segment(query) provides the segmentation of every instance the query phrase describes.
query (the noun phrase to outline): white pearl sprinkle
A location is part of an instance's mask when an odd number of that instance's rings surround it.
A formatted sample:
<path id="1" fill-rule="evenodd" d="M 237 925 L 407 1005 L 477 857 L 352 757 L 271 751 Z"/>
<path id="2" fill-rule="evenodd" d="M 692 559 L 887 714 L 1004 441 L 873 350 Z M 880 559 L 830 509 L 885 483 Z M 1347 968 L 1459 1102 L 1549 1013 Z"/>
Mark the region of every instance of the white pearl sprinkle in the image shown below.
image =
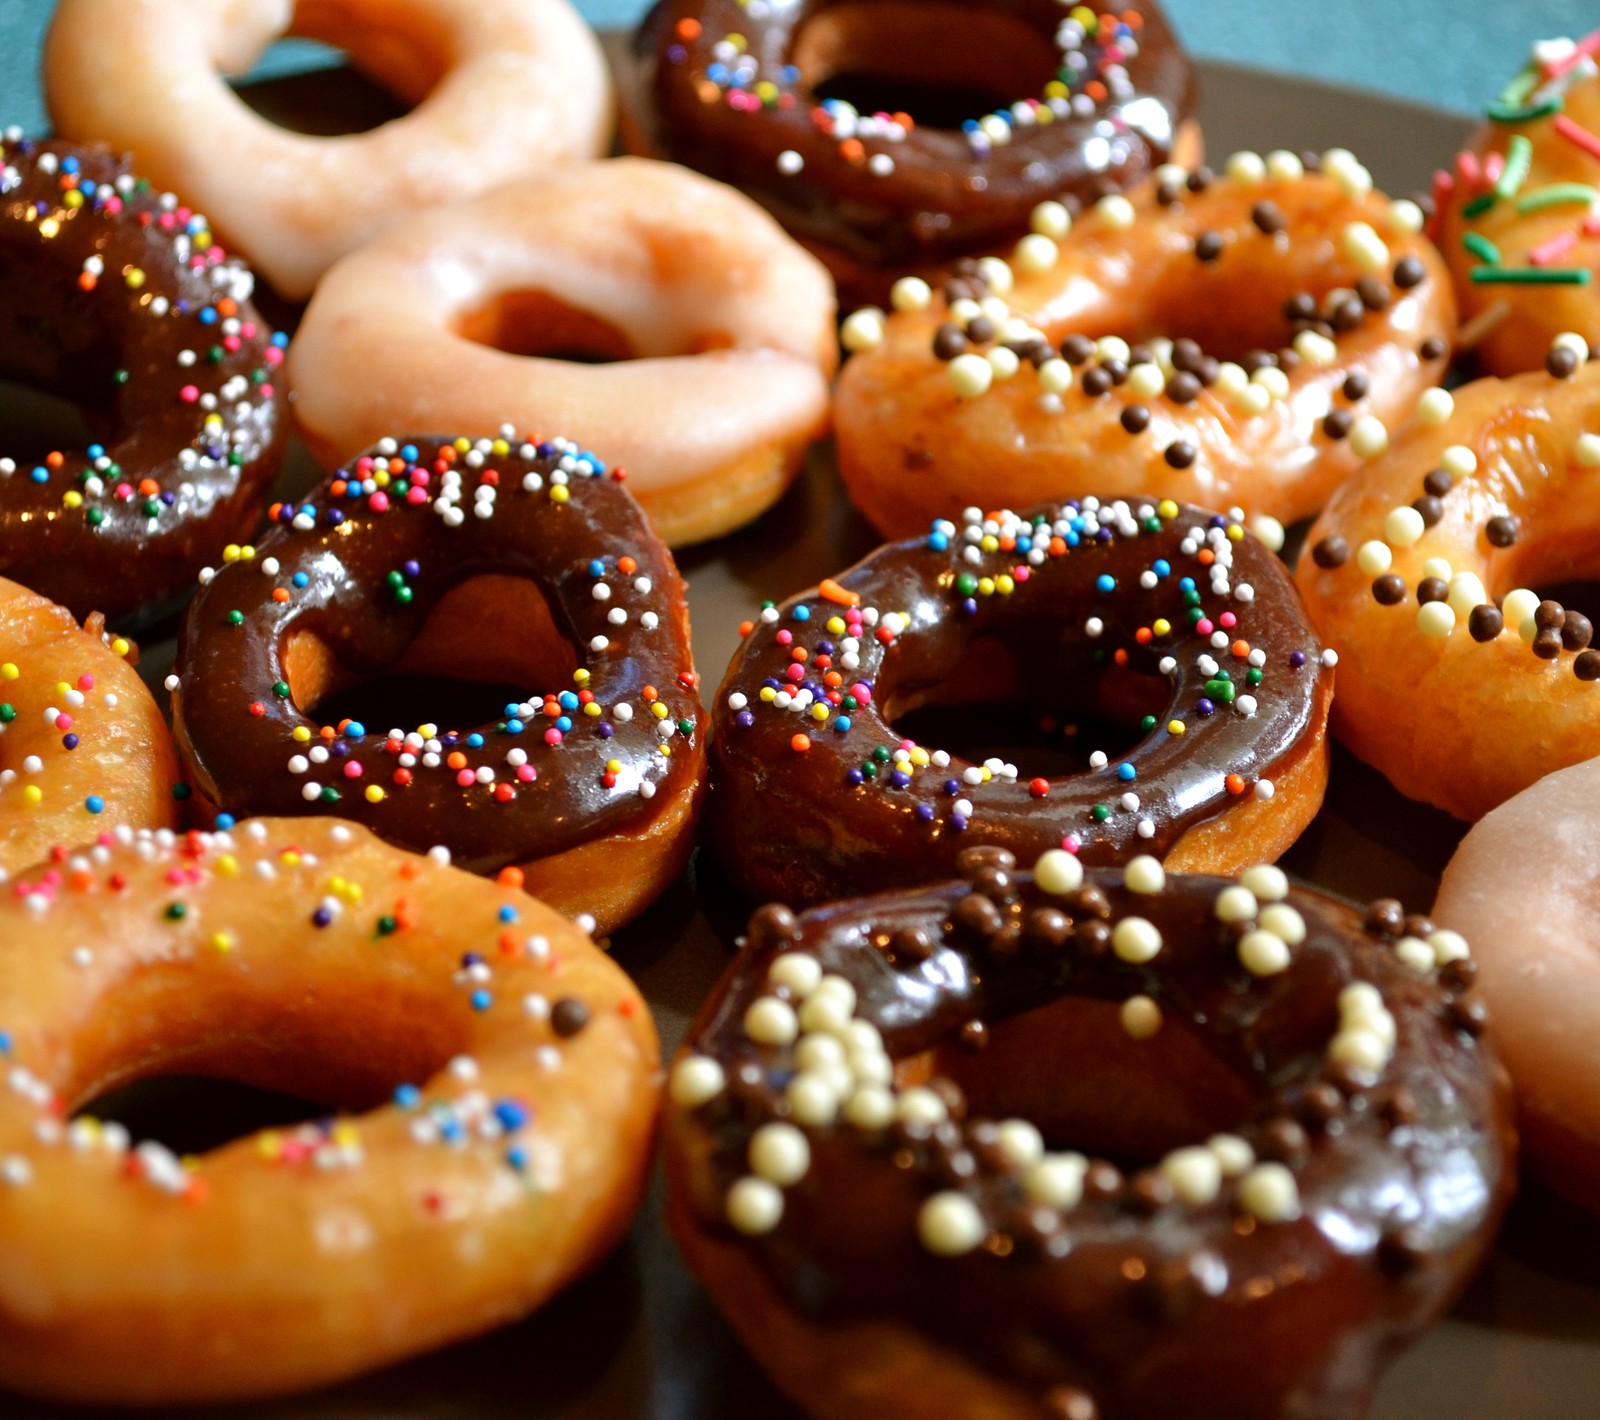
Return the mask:
<path id="1" fill-rule="evenodd" d="M 940 1256 L 953 1257 L 970 1252 L 981 1244 L 987 1234 L 987 1228 L 976 1206 L 962 1193 L 948 1191 L 935 1194 L 922 1205 L 918 1217 L 918 1234 L 923 1245 L 928 1251 Z"/>

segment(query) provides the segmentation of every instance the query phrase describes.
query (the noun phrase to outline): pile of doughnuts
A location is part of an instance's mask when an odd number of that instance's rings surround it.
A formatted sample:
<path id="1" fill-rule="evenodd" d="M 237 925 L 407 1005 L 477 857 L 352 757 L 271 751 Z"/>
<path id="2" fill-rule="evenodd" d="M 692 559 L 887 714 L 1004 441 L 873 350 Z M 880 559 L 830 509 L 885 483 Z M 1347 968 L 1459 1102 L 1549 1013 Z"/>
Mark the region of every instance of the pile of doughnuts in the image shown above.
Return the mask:
<path id="1" fill-rule="evenodd" d="M 686 1261 L 775 1383 L 818 1420 L 1360 1419 L 1389 1363 L 1453 1304 L 1495 1242 L 1519 1163 L 1600 1213 L 1592 941 L 1573 925 L 1592 886 L 1600 646 L 1571 581 L 1600 570 L 1600 37 L 1542 43 L 1427 193 L 1388 196 L 1349 150 L 1204 153 L 1192 69 L 1155 3 L 658 0 L 615 63 L 566 0 L 288 0 L 219 9 L 196 0 L 60 0 L 43 60 L 54 138 L 0 137 L 0 375 L 80 407 L 87 434 L 0 454 L 0 1391 L 67 1403 L 159 1405 L 251 1399 L 323 1386 L 524 1317 L 601 1260 L 633 1223 L 663 1136 L 666 1217 Z M 1405 795 L 1474 822 L 1428 916 L 1383 897 L 1357 910 L 1273 867 L 1353 780 L 1335 739 Z M 268 123 L 226 82 L 286 34 L 334 44 L 407 110 L 367 132 L 316 138 Z M 292 1094 L 320 1117 L 185 1156 L 99 1112 L 113 1086 L 186 1073 Z M 675 888 L 749 928 L 666 1066 L 649 1002 L 595 941 L 621 928 L 670 950 Z M 889 541 L 849 567 L 832 539 L 798 594 L 763 565 L 789 521 L 759 527 L 830 432 L 844 491 L 811 478 L 801 498 L 851 504 Z M 690 634 L 688 584 L 723 552 L 752 599 L 727 671 L 703 682 Z"/>

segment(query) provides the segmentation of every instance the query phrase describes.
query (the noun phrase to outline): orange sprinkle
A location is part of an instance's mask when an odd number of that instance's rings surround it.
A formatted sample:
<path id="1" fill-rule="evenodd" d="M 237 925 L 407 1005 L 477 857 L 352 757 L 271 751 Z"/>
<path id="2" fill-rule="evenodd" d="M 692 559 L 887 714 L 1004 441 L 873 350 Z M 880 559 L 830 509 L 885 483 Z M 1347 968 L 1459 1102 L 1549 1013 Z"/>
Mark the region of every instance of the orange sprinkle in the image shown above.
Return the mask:
<path id="1" fill-rule="evenodd" d="M 402 862 L 399 869 L 401 877 L 409 880 L 418 876 L 420 872 L 420 867 L 418 863 L 409 859 Z"/>
<path id="2" fill-rule="evenodd" d="M 1091 80 L 1085 86 L 1084 92 L 1097 103 L 1104 101 L 1108 92 L 1104 84 L 1097 80 Z"/>
<path id="3" fill-rule="evenodd" d="M 77 283 L 82 291 L 88 292 L 93 291 L 97 284 L 97 278 L 93 272 L 83 271 L 78 276 Z"/>
<path id="4" fill-rule="evenodd" d="M 819 595 L 824 599 L 844 606 L 858 606 L 861 600 L 859 595 L 846 589 L 834 578 L 826 578 L 819 585 Z"/>
<path id="5" fill-rule="evenodd" d="M 866 154 L 864 146 L 858 139 L 849 138 L 839 144 L 839 155 L 852 164 L 859 164 L 865 161 Z"/>
<path id="6" fill-rule="evenodd" d="M 510 929 L 503 930 L 498 939 L 498 948 L 502 955 L 511 956 L 518 954 L 521 949 L 521 945 L 517 934 Z"/>
<path id="7" fill-rule="evenodd" d="M 626 1018 L 630 1018 L 637 1014 L 638 1005 L 635 999 L 631 997 L 627 997 L 618 1003 L 618 1014 Z"/>
<path id="8" fill-rule="evenodd" d="M 830 688 L 836 688 L 843 683 L 843 677 L 841 673 L 837 671 L 829 671 L 824 678 L 824 684 Z"/>
<path id="9" fill-rule="evenodd" d="M 275 588 L 272 594 L 272 598 L 275 602 L 284 603 L 289 600 L 289 592 L 284 588 Z"/>
<path id="10" fill-rule="evenodd" d="M 679 20 L 674 31 L 681 40 L 692 41 L 699 38 L 702 33 L 702 23 L 696 19 L 687 17 Z"/>
<path id="11" fill-rule="evenodd" d="M 1129 660 L 1128 651 L 1124 648 L 1118 648 L 1113 655 L 1113 660 L 1116 665 L 1121 666 L 1126 666 Z"/>
<path id="12" fill-rule="evenodd" d="M 637 570 L 637 564 L 635 559 L 630 556 L 625 555 L 618 558 L 617 565 L 620 572 L 631 575 Z"/>
<path id="13" fill-rule="evenodd" d="M 1246 641 L 1241 639 L 1233 642 L 1231 649 L 1234 656 L 1240 659 L 1247 659 L 1251 650 L 1250 644 Z"/>
<path id="14" fill-rule="evenodd" d="M 657 689 L 652 685 L 647 685 L 642 688 L 641 694 L 643 699 L 648 702 L 653 702 L 659 698 Z"/>
<path id="15" fill-rule="evenodd" d="M 1245 791 L 1246 783 L 1243 777 L 1237 774 L 1229 774 L 1225 780 L 1225 787 L 1230 795 L 1240 795 Z"/>
<path id="16" fill-rule="evenodd" d="M 1153 638 L 1153 633 L 1149 627 L 1140 627 L 1135 634 L 1136 643 L 1142 646 L 1150 644 Z"/>
<path id="17" fill-rule="evenodd" d="M 811 747 L 811 740 L 806 734 L 795 734 L 791 740 L 791 748 L 797 752 L 807 752 Z"/>
<path id="18" fill-rule="evenodd" d="M 1197 557 L 1198 561 L 1203 565 L 1210 566 L 1215 560 L 1215 555 L 1212 549 L 1208 548 L 1203 548 L 1198 552 Z"/>
<path id="19" fill-rule="evenodd" d="M 138 490 L 141 495 L 148 497 L 153 497 L 160 492 L 159 484 L 153 479 L 146 478 L 141 480 L 138 485 Z M 53 458 L 59 458 L 59 455 L 52 455 Z"/>
<path id="20" fill-rule="evenodd" d="M 466 767 L 467 763 L 467 759 L 464 753 L 457 751 L 451 753 L 448 757 L 446 762 L 448 767 L 454 770 L 459 770 Z"/>
<path id="21" fill-rule="evenodd" d="M 238 306 L 232 298 L 224 298 L 216 301 L 216 308 L 219 314 L 224 317 L 232 317 L 238 313 Z"/>
<path id="22" fill-rule="evenodd" d="M 496 880 L 499 885 L 507 887 L 520 889 L 524 885 L 525 877 L 523 870 L 515 865 L 511 865 L 502 869 L 497 875 Z"/>
<path id="23" fill-rule="evenodd" d="M 53 451 L 47 455 L 45 462 L 48 468 L 55 469 L 61 468 L 64 462 L 64 455 L 59 451 Z M 153 491 L 158 491 L 158 487 L 153 480 L 144 480 L 139 487 L 143 491 L 147 482 Z"/>
<path id="24" fill-rule="evenodd" d="M 742 639 L 748 636 L 754 631 L 754 622 L 750 620 L 744 620 L 739 624 L 738 633 Z"/>
<path id="25" fill-rule="evenodd" d="M 1067 549 L 1067 545 L 1062 537 L 1052 537 L 1048 545 L 1049 554 L 1054 557 L 1058 557 L 1064 555 Z"/>

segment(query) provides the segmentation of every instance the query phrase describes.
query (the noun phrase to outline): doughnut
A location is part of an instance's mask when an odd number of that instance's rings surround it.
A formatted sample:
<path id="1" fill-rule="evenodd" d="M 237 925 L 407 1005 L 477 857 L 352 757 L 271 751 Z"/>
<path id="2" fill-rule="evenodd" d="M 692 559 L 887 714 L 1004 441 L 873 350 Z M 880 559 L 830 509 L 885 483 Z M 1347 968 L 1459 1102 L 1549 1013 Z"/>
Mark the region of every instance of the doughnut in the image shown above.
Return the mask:
<path id="1" fill-rule="evenodd" d="M 277 472 L 287 423 L 274 385 L 285 341 L 266 327 L 250 303 L 252 273 L 216 243 L 204 218 L 134 175 L 126 160 L 99 148 L 28 140 L 11 128 L 0 136 L 0 375 L 80 405 L 97 437 L 87 447 L 55 449 L 39 460 L 0 457 L 0 573 L 85 617 L 95 611 L 116 619 L 187 589 L 202 563 L 255 526 L 259 499 Z"/>
<path id="2" fill-rule="evenodd" d="M 1502 376 L 1539 369 L 1554 337 L 1569 330 L 1600 346 L 1600 74 L 1594 58 L 1600 54 L 1600 29 L 1580 41 L 1558 40 L 1536 46 L 1532 59 L 1488 110 L 1488 122 L 1456 159 L 1452 169 L 1436 174 L 1437 238 L 1451 268 L 1464 322 L 1483 332 L 1475 351 L 1482 371 Z"/>
<path id="3" fill-rule="evenodd" d="M 688 857 L 706 768 L 683 580 L 634 499 L 600 457 L 565 439 L 519 441 L 508 431 L 498 439 L 383 440 L 299 503 L 273 506 L 273 525 L 253 551 L 207 578 L 185 617 L 172 687 L 174 735 L 201 815 L 332 814 L 359 820 L 388 841 L 416 850 L 441 842 L 472 872 L 502 873 L 562 911 L 589 913 L 604 931 L 636 913 L 678 875 Z M 527 687 L 493 722 L 477 726 L 367 724 L 346 715 L 327 722 L 316 711 L 329 696 L 385 674 L 425 687 L 436 677 Z"/>
<path id="4" fill-rule="evenodd" d="M 104 139 L 131 150 L 154 180 L 189 195 L 286 299 L 305 300 L 328 267 L 404 215 L 460 202 L 502 182 L 605 155 L 613 118 L 610 79 L 596 39 L 566 0 L 246 0 L 221 6 L 204 0 L 60 0 L 46 43 L 43 72 L 47 105 L 57 133 Z M 414 110 L 368 132 L 329 137 L 286 131 L 248 109 L 222 76 L 250 70 L 274 41 L 292 34 L 347 50 L 353 65 Z"/>
<path id="5" fill-rule="evenodd" d="M 659 1087 L 659 1049 L 649 1012 L 627 977 L 562 916 L 519 892 L 384 845 L 363 829 L 328 819 L 254 820 L 232 835 L 105 833 L 93 848 L 30 873 L 0 899 L 0 1002 L 8 1087 L 0 1096 L 0 1237 L 0 1386 L 32 1396 L 74 1402 L 159 1404 L 242 1399 L 323 1385 L 522 1317 L 592 1265 L 624 1234 L 647 1181 Z M 302 1126 L 254 1134 L 190 1160 L 78 1111 L 112 1085 L 173 1072 L 231 1079 L 302 1096 L 342 1112 Z"/>
<path id="6" fill-rule="evenodd" d="M 1426 393 L 1412 422 L 1387 452 L 1339 490 L 1308 535 L 1296 579 L 1318 633 L 1341 657 L 1341 679 L 1332 721 L 1336 736 L 1405 793 L 1471 822 L 1552 771 L 1595 755 L 1600 726 L 1600 654 L 1589 619 L 1532 589 L 1585 574 L 1600 526 L 1600 367 L 1573 336 L 1550 359 L 1560 375 L 1538 372 Z"/>
<path id="7" fill-rule="evenodd" d="M 1486 1252 L 1514 1182 L 1510 1087 L 1479 1034 L 1485 1018 L 1461 939 L 1380 900 L 1363 915 L 1258 866 L 1235 878 L 1168 875 L 1148 856 L 1115 870 L 1089 869 L 1057 849 L 1020 874 L 1010 854 L 983 846 L 961 855 L 963 881 L 829 905 L 798 916 L 773 905 L 752 918 L 747 943 L 701 1012 L 671 1072 L 665 1127 L 669 1221 L 692 1268 L 776 1382 L 817 1420 L 1054 1420 L 1183 1415 L 1203 1420 L 1363 1416 L 1382 1367 L 1445 1311 Z"/>
<path id="8" fill-rule="evenodd" d="M 853 503 L 887 536 L 902 537 L 978 498 L 1016 505 L 1093 489 L 1123 496 L 1154 494 L 1208 506 L 1233 506 L 1282 522 L 1308 516 L 1382 442 L 1391 423 L 1443 374 L 1455 321 L 1448 274 L 1420 228 L 1420 208 L 1372 193 L 1367 171 L 1338 149 L 1309 170 L 1291 153 L 1236 154 L 1223 177 L 1168 168 L 1147 196 L 1105 198 L 1075 222 L 1058 206 L 1043 206 L 1008 262 L 993 258 L 960 267 L 935 290 L 917 277 L 896 286 L 891 317 L 869 307 L 844 325 L 845 343 L 858 350 L 840 376 L 835 415 L 840 470 Z"/>
<path id="9" fill-rule="evenodd" d="M 1596 835 L 1595 804 L 1600 793 L 1600 763 L 1591 760 L 1550 774 L 1491 812 L 1469 831 L 1445 871 L 1433 915 L 1444 927 L 1471 930 L 1480 991 L 1494 1014 L 1496 1045 L 1516 1089 L 1519 1129 L 1530 1164 L 1558 1190 L 1600 1213 L 1600 1062 L 1593 1043 L 1600 1037 L 1600 957 L 1592 934 L 1593 906 L 1599 873 L 1591 848 Z"/>
<path id="10" fill-rule="evenodd" d="M 12 582 L 0 578 L 0 877 L 42 860 L 53 846 L 72 845 L 113 824 L 170 829 L 178 823 L 176 754 L 158 707 L 131 665 L 138 652 L 126 639 L 107 637 L 97 616 L 80 629 L 70 612 Z"/>
<path id="11" fill-rule="evenodd" d="M 1027 230 L 1029 214 L 1044 199 L 1076 204 L 1139 185 L 1164 161 L 1199 161 L 1193 71 L 1154 2 L 1067 12 L 1047 0 L 995 4 L 995 0 L 853 0 L 842 4 L 808 0 L 755 12 L 739 0 L 661 0 L 640 25 L 622 70 L 623 140 L 633 151 L 684 162 L 749 193 L 831 268 L 845 297 L 881 301 L 894 277 L 1013 241 Z M 862 110 L 828 91 L 855 79 Z"/>
<path id="12" fill-rule="evenodd" d="M 292 355 L 299 429 L 329 467 L 398 427 L 493 431 L 510 410 L 522 424 L 582 430 L 624 468 L 662 538 L 674 546 L 722 535 L 764 511 L 788 486 L 810 441 L 826 429 L 837 350 L 832 289 L 824 271 L 753 204 L 726 188 L 671 165 L 620 159 L 551 173 L 399 225 L 330 271 L 305 315 Z"/>
<path id="13" fill-rule="evenodd" d="M 923 538 L 886 546 L 849 570 L 751 620 L 715 701 L 710 839 L 737 885 L 752 898 L 802 903 L 940 879 L 975 840 L 1030 857 L 1059 846 L 1092 863 L 1118 863 L 1138 853 L 1157 853 L 1174 867 L 1229 871 L 1282 853 L 1315 816 L 1329 768 L 1325 729 L 1335 658 L 1320 649 L 1282 564 L 1233 519 L 1169 502 L 1135 504 L 1090 498 L 1019 513 L 967 511 L 959 526 L 941 521 Z M 1077 716 L 1110 721 L 1126 733 L 1115 754 L 1087 742 L 1088 768 L 1054 777 L 1032 777 L 998 756 L 977 761 L 903 736 L 895 721 L 918 707 L 1021 705 L 1073 727 Z"/>

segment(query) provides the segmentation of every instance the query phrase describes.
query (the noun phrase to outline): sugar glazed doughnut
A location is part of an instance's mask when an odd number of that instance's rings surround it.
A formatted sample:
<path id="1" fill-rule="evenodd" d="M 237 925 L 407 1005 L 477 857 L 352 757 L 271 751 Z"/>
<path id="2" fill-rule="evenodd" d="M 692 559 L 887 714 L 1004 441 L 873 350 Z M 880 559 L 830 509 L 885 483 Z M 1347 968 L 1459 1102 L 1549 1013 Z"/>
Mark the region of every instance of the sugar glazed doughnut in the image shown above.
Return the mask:
<path id="1" fill-rule="evenodd" d="M 1445 871 L 1433 916 L 1444 926 L 1472 931 L 1480 991 L 1493 1012 L 1496 1044 L 1516 1087 L 1520 1133 L 1532 1167 L 1558 1189 L 1593 1211 L 1600 1212 L 1600 1063 L 1593 1044 L 1600 1038 L 1600 958 L 1592 934 L 1594 896 L 1599 875 L 1590 846 L 1595 841 L 1600 762 L 1592 760 L 1552 773 L 1491 812 L 1468 833 Z"/>
<path id="2" fill-rule="evenodd" d="M 1417 418 L 1390 450 L 1337 492 L 1309 535 L 1297 575 L 1307 610 L 1322 636 L 1341 656 L 1341 680 L 1332 723 L 1339 738 L 1409 795 L 1472 821 L 1550 772 L 1594 755 L 1600 718 L 1600 656 L 1588 618 L 1530 590 L 1580 573 L 1600 531 L 1595 508 L 1600 472 L 1600 364 L 1583 362 L 1588 347 L 1572 336 L 1551 354 L 1551 373 L 1479 380 L 1453 392 L 1430 391 L 1418 405 Z"/>
<path id="3" fill-rule="evenodd" d="M 74 846 L 110 826 L 171 827 L 177 824 L 177 758 L 161 713 L 127 657 L 137 656 L 131 642 L 106 636 L 97 616 L 81 629 L 70 613 L 12 582 L 0 578 L 0 875 L 40 862 L 54 846 Z"/>
<path id="4" fill-rule="evenodd" d="M 398 427 L 494 431 L 509 410 L 534 427 L 580 429 L 630 474 L 631 486 L 664 539 L 675 546 L 720 535 L 760 514 L 787 488 L 810 441 L 826 429 L 837 349 L 832 290 L 823 269 L 741 195 L 672 165 L 616 160 L 547 175 L 396 227 L 331 271 L 305 315 L 292 356 L 299 424 L 309 444 L 331 467 Z M 555 357 L 576 353 L 622 363 L 588 364 Z"/>
<path id="5" fill-rule="evenodd" d="M 200 0 L 61 0 L 47 40 L 43 78 L 55 130 L 70 137 L 105 139 L 135 152 L 142 169 L 199 205 L 284 297 L 303 300 L 332 263 L 405 214 L 461 201 L 492 186 L 557 165 L 604 156 L 611 134 L 611 83 L 597 40 L 566 0 L 256 0 L 220 6 Z M 415 110 L 367 132 L 325 138 L 282 129 L 249 110 L 222 77 L 250 70 L 273 41 L 288 35 L 318 40 L 350 53 L 353 64 Z"/>
<path id="6" fill-rule="evenodd" d="M 624 1233 L 646 1185 L 659 1089 L 659 1051 L 649 1012 L 626 976 L 559 914 L 518 892 L 383 845 L 364 830 L 330 820 L 254 821 L 232 835 L 107 835 L 94 849 L 28 875 L 0 898 L 0 1004 L 9 1088 L 0 1095 L 0 1386 L 51 1400 L 162 1404 L 252 1397 L 325 1384 L 523 1316 L 597 1261 Z M 109 1086 L 167 1071 L 211 1075 L 289 1092 L 357 1112 L 246 1137 L 190 1161 L 75 1112 Z"/>
<path id="7" fill-rule="evenodd" d="M 1075 204 L 1141 184 L 1163 162 L 1199 158 L 1192 70 L 1154 2 L 1071 10 L 1038 1 L 954 5 L 928 0 L 825 4 L 812 0 L 755 13 L 735 0 L 661 0 L 640 25 L 624 80 L 624 137 L 633 150 L 683 161 L 748 192 L 826 262 L 850 300 L 882 300 L 894 276 L 1010 242 L 1026 231 L 1030 210 L 1047 197 Z M 993 113 L 966 112 L 947 127 L 900 112 L 860 112 L 845 100 L 820 96 L 832 80 L 857 73 L 884 80 L 1006 99 Z"/>
<path id="8" fill-rule="evenodd" d="M 1035 875 L 1015 873 L 1010 855 L 974 848 L 961 857 L 966 882 L 836 904 L 802 915 L 767 907 L 691 1032 L 672 1072 L 666 1131 L 670 1221 L 689 1261 L 747 1344 L 785 1390 L 818 1420 L 1025 1420 L 1179 1415 L 1205 1420 L 1358 1419 L 1384 1366 L 1448 1307 L 1486 1251 L 1513 1184 L 1509 1085 L 1478 1035 L 1484 1020 L 1460 938 L 1379 902 L 1365 916 L 1258 867 L 1235 879 L 1166 876 L 1152 857 L 1089 873 L 1064 851 L 1045 854 Z"/>
<path id="9" fill-rule="evenodd" d="M 382 441 L 302 503 L 274 507 L 276 526 L 261 539 L 252 558 L 225 566 L 200 590 L 183 624 L 173 695 L 175 735 L 202 813 L 331 813 L 359 820 L 390 841 L 415 848 L 443 842 L 472 871 L 509 874 L 561 911 L 590 913 L 605 931 L 637 912 L 678 875 L 690 852 L 705 766 L 683 582 L 640 509 L 598 456 L 562 441 Z M 315 707 L 339 689 L 383 674 L 471 678 L 528 686 L 527 698 L 506 705 L 501 719 L 475 728 L 322 722 Z"/>
<path id="10" fill-rule="evenodd" d="M 1334 676 L 1280 562 L 1230 518 L 1169 503 L 1086 500 L 936 525 L 930 536 L 885 547 L 852 569 L 750 621 L 714 705 L 712 840 L 739 886 L 753 897 L 800 903 L 940 879 L 974 840 L 1032 856 L 1059 845 L 1097 864 L 1155 851 L 1176 867 L 1231 869 L 1283 852 L 1318 811 L 1327 775 L 1326 717 Z M 1081 774 L 1031 780 L 997 757 L 979 764 L 903 737 L 894 720 L 919 705 L 1004 704 L 1014 700 L 1056 714 L 1102 713 L 1142 732 L 1134 747 L 1111 758 L 1095 749 Z"/>
<path id="11" fill-rule="evenodd" d="M 1599 29 L 1581 41 L 1559 40 L 1537 45 L 1530 61 L 1488 110 L 1489 121 L 1448 171 L 1437 174 L 1438 239 L 1454 275 L 1464 321 L 1485 331 L 1475 350 L 1485 372 L 1503 375 L 1538 369 L 1554 337 L 1568 330 L 1600 345 L 1600 75 L 1593 56 L 1600 53 Z"/>
<path id="12" fill-rule="evenodd" d="M 286 424 L 274 386 L 284 346 L 251 307 L 252 275 L 215 241 L 204 218 L 135 176 L 125 161 L 101 149 L 26 140 L 13 128 L 0 137 L 0 374 L 79 404 L 104 434 L 87 448 L 54 450 L 37 464 L 0 457 L 0 572 L 85 617 L 95 611 L 116 618 L 187 588 L 201 565 L 255 524 L 257 499 L 277 472 Z"/>
<path id="13" fill-rule="evenodd" d="M 838 383 L 836 421 L 840 469 L 853 502 L 888 536 L 902 536 L 977 499 L 1018 505 L 1093 489 L 1121 496 L 1153 494 L 1290 521 L 1308 514 L 1386 438 L 1386 430 L 1443 371 L 1455 322 L 1448 277 L 1432 246 L 1417 234 L 1423 215 L 1413 202 L 1390 203 L 1370 190 L 1370 176 L 1346 154 L 1329 154 L 1321 172 L 1307 173 L 1296 156 L 1235 154 L 1226 178 L 1165 168 L 1153 194 L 1106 199 L 1075 223 L 1058 204 L 1043 207 L 1009 263 L 992 258 L 959 269 L 936 292 L 915 278 L 895 287 L 896 314 L 860 311 L 845 324 L 845 343 L 858 349 Z"/>

